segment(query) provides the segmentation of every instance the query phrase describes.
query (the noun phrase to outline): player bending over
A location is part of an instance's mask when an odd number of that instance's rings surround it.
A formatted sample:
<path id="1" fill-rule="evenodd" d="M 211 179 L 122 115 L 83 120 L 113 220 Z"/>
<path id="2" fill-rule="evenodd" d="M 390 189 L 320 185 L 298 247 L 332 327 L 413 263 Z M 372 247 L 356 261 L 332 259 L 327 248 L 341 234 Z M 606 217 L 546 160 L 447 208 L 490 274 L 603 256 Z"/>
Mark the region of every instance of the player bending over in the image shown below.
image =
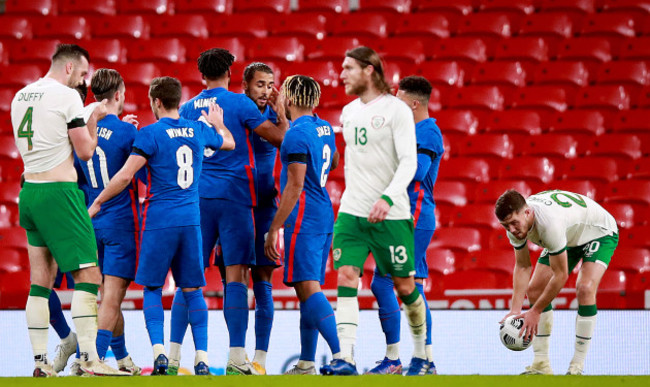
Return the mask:
<path id="1" fill-rule="evenodd" d="M 500 196 L 496 203 L 495 214 L 506 230 L 511 244 L 515 250 L 515 262 L 513 280 L 513 294 L 510 311 L 506 316 L 514 315 L 524 318 L 523 335 L 533 340 L 534 359 L 532 365 L 527 367 L 524 374 L 552 374 L 549 358 L 549 341 L 553 323 L 552 301 L 565 284 L 570 272 L 582 260 L 576 287 L 578 303 L 578 314 L 576 320 L 575 352 L 566 374 L 579 375 L 583 373 L 584 363 L 594 331 L 597 311 L 596 296 L 599 283 L 609 264 L 618 242 L 618 229 L 615 219 L 596 202 L 585 196 L 567 191 L 553 190 L 532 195 L 526 199 L 518 191 L 510 190 Z M 544 248 L 531 278 L 531 265 L 528 241 Z M 521 313 L 526 294 L 531 305 L 528 311 Z"/>
<path id="2" fill-rule="evenodd" d="M 266 254 L 277 261 L 280 257 L 276 247 L 279 229 L 284 224 L 285 263 L 284 282 L 295 289 L 300 302 L 300 330 L 301 352 L 298 363 L 285 374 L 317 374 L 314 362 L 319 331 L 327 342 L 335 359 L 340 358 L 340 348 L 333 309 L 320 288 L 324 282 L 326 266 L 331 244 L 334 219 L 333 208 L 327 191 L 325 187 L 330 169 L 338 164 L 334 133 L 329 123 L 318 118 L 313 112 L 320 99 L 320 87 L 316 81 L 304 75 L 295 75 L 287 78 L 283 84 L 280 99 L 284 99 L 288 118 L 293 121 L 280 149 L 282 162 L 281 183 L 282 195 L 277 213 L 271 224 L 265 244 Z"/>

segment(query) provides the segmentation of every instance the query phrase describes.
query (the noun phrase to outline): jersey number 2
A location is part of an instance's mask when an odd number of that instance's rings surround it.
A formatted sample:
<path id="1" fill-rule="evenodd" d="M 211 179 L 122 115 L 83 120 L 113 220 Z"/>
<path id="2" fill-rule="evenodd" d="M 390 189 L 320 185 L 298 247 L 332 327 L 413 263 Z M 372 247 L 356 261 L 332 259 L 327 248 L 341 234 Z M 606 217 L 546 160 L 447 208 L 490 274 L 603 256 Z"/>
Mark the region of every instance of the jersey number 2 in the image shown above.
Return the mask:
<path id="1" fill-rule="evenodd" d="M 320 182 L 321 187 L 325 187 L 328 178 L 328 174 L 327 170 L 330 165 L 331 161 L 331 148 L 326 143 L 323 148 L 323 158 L 324 162 L 322 168 Z"/>
<path id="2" fill-rule="evenodd" d="M 183 146 L 179 147 L 176 153 L 176 158 L 177 164 L 179 168 L 177 176 L 177 183 L 182 189 L 186 189 L 192 185 L 194 179 L 192 166 L 193 162 L 193 155 L 192 151 L 190 147 L 186 145 L 181 145 Z"/>

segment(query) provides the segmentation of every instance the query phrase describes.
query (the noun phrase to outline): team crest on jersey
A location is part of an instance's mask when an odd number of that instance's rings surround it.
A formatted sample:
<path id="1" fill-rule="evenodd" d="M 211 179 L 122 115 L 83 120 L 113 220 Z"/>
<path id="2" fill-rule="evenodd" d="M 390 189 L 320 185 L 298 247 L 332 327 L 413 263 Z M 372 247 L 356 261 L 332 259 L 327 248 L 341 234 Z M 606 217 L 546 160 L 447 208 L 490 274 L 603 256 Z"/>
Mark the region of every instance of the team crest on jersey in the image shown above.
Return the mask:
<path id="1" fill-rule="evenodd" d="M 385 121 L 385 117 L 381 116 L 373 116 L 371 120 L 371 124 L 374 129 L 379 129 L 384 125 Z"/>
<path id="2" fill-rule="evenodd" d="M 336 262 L 337 261 L 341 258 L 341 249 L 339 248 L 333 250 L 333 258 Z"/>
<path id="3" fill-rule="evenodd" d="M 205 147 L 204 150 L 204 157 L 208 158 L 214 155 L 215 154 L 215 150 L 211 148 L 207 147 Z"/>

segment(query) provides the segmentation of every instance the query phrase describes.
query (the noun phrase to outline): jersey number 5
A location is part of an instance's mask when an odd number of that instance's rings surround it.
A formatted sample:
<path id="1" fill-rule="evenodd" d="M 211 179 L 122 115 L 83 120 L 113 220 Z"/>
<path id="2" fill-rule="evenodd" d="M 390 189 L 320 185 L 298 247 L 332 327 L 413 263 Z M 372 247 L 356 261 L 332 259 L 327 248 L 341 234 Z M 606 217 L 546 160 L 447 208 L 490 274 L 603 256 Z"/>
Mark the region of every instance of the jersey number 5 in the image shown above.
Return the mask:
<path id="1" fill-rule="evenodd" d="M 32 150 L 33 147 L 32 140 L 34 133 L 32 129 L 32 123 L 33 107 L 28 107 L 19 127 L 18 132 L 18 138 L 27 138 L 28 144 L 28 150 Z"/>
<path id="2" fill-rule="evenodd" d="M 179 168 L 177 176 L 177 183 L 182 189 L 186 189 L 192 185 L 194 179 L 192 166 L 193 162 L 193 155 L 192 151 L 190 147 L 186 145 L 181 145 L 183 146 L 179 147 L 176 153 L 176 158 L 177 164 Z"/>

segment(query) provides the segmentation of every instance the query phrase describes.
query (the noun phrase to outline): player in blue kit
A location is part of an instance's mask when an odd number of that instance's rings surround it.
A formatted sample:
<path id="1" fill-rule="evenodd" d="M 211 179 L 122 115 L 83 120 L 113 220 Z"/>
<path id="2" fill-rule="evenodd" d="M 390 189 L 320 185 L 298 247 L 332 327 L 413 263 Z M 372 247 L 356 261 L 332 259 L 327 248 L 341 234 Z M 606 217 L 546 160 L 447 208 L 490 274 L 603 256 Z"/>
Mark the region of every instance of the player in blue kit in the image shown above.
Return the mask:
<path id="1" fill-rule="evenodd" d="M 440 161 L 444 151 L 441 132 L 434 119 L 429 117 L 428 104 L 432 89 L 431 85 L 424 77 L 410 76 L 400 80 L 396 96 L 407 104 L 412 109 L 416 126 L 416 135 L 418 159 L 418 167 L 414 177 L 408 188 L 411 210 L 414 218 L 415 266 L 416 271 L 415 278 L 416 285 L 426 304 L 424 281 L 428 276 L 428 268 L 426 260 L 426 250 L 435 230 L 436 222 L 434 213 L 435 203 L 433 196 L 433 188 L 437 178 Z M 370 288 L 378 301 L 380 322 L 386 337 L 387 349 L 385 358 L 374 368 L 368 371 L 369 374 L 401 374 L 402 366 L 399 356 L 400 326 L 400 307 L 393 291 L 394 285 L 390 275 L 382 276 L 376 268 Z M 435 374 L 436 370 L 433 361 L 431 335 L 431 314 L 427 305 L 426 312 L 426 325 L 427 329 L 426 346 L 426 359 L 413 358 L 407 374 L 418 375 L 425 369 L 427 374 Z"/>
<path id="2" fill-rule="evenodd" d="M 333 309 L 321 290 L 321 286 L 324 282 L 327 260 L 331 246 L 334 221 L 333 210 L 329 195 L 325 187 L 330 169 L 337 166 L 339 157 L 336 149 L 334 133 L 330 124 L 313 114 L 313 109 L 319 104 L 320 86 L 312 78 L 302 75 L 294 75 L 286 79 L 282 86 L 282 97 L 285 101 L 288 118 L 293 120 L 280 149 L 282 163 L 281 182 L 282 194 L 279 207 L 270 227 L 265 244 L 265 252 L 270 258 L 278 259 L 277 242 L 279 229 L 284 224 L 285 263 L 284 282 L 289 286 L 293 286 L 300 301 L 300 313 L 301 355 L 297 364 L 286 374 L 317 374 L 314 362 L 319 331 L 328 343 L 335 359 L 340 358 L 340 348 Z"/>
<path id="3" fill-rule="evenodd" d="M 254 241 L 255 235 L 253 209 L 258 203 L 256 183 L 257 173 L 253 148 L 253 132 L 259 135 L 275 146 L 280 146 L 285 129 L 279 128 L 261 114 L 255 103 L 245 95 L 231 92 L 227 89 L 230 82 L 230 67 L 235 59 L 226 49 L 214 48 L 201 53 L 197 66 L 206 84 L 206 89 L 183 105 L 180 110 L 180 116 L 192 120 L 198 120 L 211 102 L 216 102 L 223 108 L 225 125 L 230 129 L 237 146 L 233 152 L 215 152 L 211 149 L 206 149 L 201 180 L 199 187 L 204 264 L 209 265 L 209 258 L 218 238 L 221 244 L 226 277 L 224 312 L 230 339 L 230 351 L 226 374 L 260 374 L 248 360 L 245 351 L 245 338 L 248 325 L 248 302 L 247 298 L 249 267 L 255 263 Z M 172 312 L 172 344 L 170 354 L 173 360 L 180 359 L 180 348 L 187 324 L 182 321 L 187 307 L 175 301 Z"/>
<path id="4" fill-rule="evenodd" d="M 200 288 L 205 285 L 201 255 L 201 238 L 198 187 L 202 167 L 203 151 L 206 146 L 216 149 L 234 149 L 235 142 L 223 123 L 221 109 L 213 103 L 209 105 L 209 113 L 203 113 L 203 118 L 215 128 L 204 123 L 180 118 L 178 112 L 181 95 L 181 83 L 173 77 L 163 77 L 152 80 L 149 93 L 153 113 L 159 121 L 140 130 L 136 136 L 131 153 L 124 166 L 114 177 L 89 208 L 89 215 L 96 216 L 102 205 L 118 194 L 131 183 L 136 172 L 146 165 L 148 184 L 143 213 L 139 264 L 135 281 L 144 286 L 144 314 L 154 353 L 154 374 L 166 374 L 168 361 L 164 348 L 162 290 L 167 273 L 171 269 L 175 281 L 182 290 L 188 309 L 196 351 L 195 363 L 195 374 L 209 375 L 207 352 L 207 307 Z"/>

